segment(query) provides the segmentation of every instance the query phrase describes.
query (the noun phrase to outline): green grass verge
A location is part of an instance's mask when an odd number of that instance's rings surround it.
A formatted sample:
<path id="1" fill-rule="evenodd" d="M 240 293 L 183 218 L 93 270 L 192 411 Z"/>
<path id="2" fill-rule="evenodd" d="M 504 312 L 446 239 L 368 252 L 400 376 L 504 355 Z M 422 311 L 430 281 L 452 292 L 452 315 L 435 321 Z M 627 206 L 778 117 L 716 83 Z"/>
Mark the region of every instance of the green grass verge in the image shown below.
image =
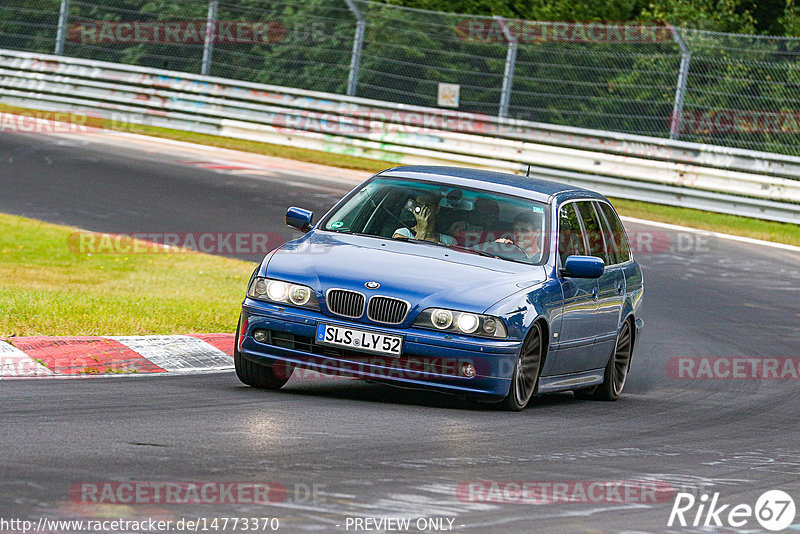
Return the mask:
<path id="1" fill-rule="evenodd" d="M 254 263 L 196 253 L 77 255 L 68 249 L 68 238 L 76 229 L 0 213 L 0 315 L 0 337 L 35 335 L 129 335 L 234 332 L 239 310 Z"/>
<path id="2" fill-rule="evenodd" d="M 782 243 L 800 246 L 800 225 L 773 222 L 684 208 L 620 199 L 612 199 L 620 214 L 645 219 Z M 391 163 L 346 155 L 284 146 L 150 126 L 129 125 L 119 129 L 130 132 L 206 145 L 250 152 L 331 166 L 375 172 L 391 167 Z M 115 129 L 111 121 L 95 117 L 78 116 L 74 119 L 90 126 Z M 0 111 L 31 114 L 44 113 L 33 110 L 0 104 Z"/>
<path id="3" fill-rule="evenodd" d="M 621 215 L 712 231 L 716 232 L 736 235 L 774 242 L 800 246 L 800 225 L 768 221 L 686 208 L 667 206 L 623 199 L 612 199 L 612 202 Z"/>

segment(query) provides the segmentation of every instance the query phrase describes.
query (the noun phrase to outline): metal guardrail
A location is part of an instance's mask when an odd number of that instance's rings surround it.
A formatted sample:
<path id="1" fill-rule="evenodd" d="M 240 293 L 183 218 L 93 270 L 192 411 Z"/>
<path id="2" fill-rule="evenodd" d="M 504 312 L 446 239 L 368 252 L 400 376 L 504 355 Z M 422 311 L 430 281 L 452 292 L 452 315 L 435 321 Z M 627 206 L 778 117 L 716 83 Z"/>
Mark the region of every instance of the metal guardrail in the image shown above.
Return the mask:
<path id="1" fill-rule="evenodd" d="M 377 159 L 397 164 L 447 163 L 521 173 L 530 165 L 536 174 L 591 188 L 612 196 L 800 224 L 800 158 L 796 157 L 608 132 L 587 130 L 432 108 L 428 108 L 112 63 L 21 52 L 0 50 L 0 99 L 8 104 L 32 108 L 94 114 L 120 122 L 153 125 Z"/>
<path id="2" fill-rule="evenodd" d="M 612 131 L 800 156 L 800 119 L 796 72 L 800 63 L 800 37 L 736 34 L 677 27 L 659 21 L 640 9 L 635 21 L 607 20 L 616 10 L 597 6 L 598 21 L 541 20 L 547 10 L 523 10 L 540 20 L 441 12 L 402 6 L 420 2 L 357 0 L 222 0 L 30 0 L 0 2 L 0 48 L 138 65 L 435 108 L 453 105 L 459 110 L 576 127 Z M 769 18 L 762 9 L 755 18 Z"/>

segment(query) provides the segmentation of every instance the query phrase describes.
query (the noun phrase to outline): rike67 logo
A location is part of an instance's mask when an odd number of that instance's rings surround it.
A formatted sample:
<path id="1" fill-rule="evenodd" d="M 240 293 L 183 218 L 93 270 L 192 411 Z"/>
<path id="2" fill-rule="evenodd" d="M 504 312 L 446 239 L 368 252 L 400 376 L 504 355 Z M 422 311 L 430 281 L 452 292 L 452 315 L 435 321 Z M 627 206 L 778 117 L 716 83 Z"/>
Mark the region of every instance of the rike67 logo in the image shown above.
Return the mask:
<path id="1" fill-rule="evenodd" d="M 720 495 L 717 491 L 711 496 L 703 493 L 698 499 L 694 494 L 681 492 L 677 494 L 669 517 L 668 526 L 716 527 L 751 528 L 756 527 L 754 520 L 763 528 L 772 531 L 781 531 L 791 526 L 795 518 L 796 510 L 794 501 L 790 495 L 780 490 L 768 490 L 757 499 L 755 506 L 742 503 L 734 505 L 720 503 Z"/>

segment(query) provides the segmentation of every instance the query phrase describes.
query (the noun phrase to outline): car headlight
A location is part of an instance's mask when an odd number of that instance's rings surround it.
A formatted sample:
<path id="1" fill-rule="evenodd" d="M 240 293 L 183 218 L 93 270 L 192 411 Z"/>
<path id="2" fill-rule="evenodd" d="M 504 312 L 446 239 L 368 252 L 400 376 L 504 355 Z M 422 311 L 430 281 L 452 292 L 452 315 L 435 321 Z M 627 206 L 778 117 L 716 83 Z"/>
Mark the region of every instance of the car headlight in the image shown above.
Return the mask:
<path id="1" fill-rule="evenodd" d="M 310 287 L 304 285 L 294 284 L 288 282 L 259 277 L 255 277 L 252 282 L 248 290 L 248 296 L 255 299 L 264 300 L 279 303 L 288 304 L 300 307 L 315 309 L 319 309 L 318 301 L 314 292 Z"/>
<path id="2" fill-rule="evenodd" d="M 453 332 L 460 334 L 498 338 L 507 338 L 507 333 L 503 320 L 492 316 L 435 308 L 429 308 L 420 313 L 413 325 L 422 328 Z"/>

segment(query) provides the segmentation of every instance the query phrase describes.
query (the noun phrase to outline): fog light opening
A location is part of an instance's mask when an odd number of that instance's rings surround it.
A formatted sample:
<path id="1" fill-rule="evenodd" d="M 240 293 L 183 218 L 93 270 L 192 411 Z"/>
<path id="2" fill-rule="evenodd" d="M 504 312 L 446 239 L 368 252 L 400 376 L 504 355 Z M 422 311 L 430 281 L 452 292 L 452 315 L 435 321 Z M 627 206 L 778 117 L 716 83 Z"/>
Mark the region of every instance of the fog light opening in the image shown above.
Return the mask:
<path id="1" fill-rule="evenodd" d="M 469 363 L 464 363 L 461 368 L 462 375 L 466 377 L 471 378 L 475 376 L 476 372 L 476 370 L 473 364 Z"/>
<path id="2" fill-rule="evenodd" d="M 253 336 L 256 341 L 260 343 L 263 343 L 267 341 L 268 337 L 268 333 L 266 330 L 258 329 L 254 331 Z"/>

